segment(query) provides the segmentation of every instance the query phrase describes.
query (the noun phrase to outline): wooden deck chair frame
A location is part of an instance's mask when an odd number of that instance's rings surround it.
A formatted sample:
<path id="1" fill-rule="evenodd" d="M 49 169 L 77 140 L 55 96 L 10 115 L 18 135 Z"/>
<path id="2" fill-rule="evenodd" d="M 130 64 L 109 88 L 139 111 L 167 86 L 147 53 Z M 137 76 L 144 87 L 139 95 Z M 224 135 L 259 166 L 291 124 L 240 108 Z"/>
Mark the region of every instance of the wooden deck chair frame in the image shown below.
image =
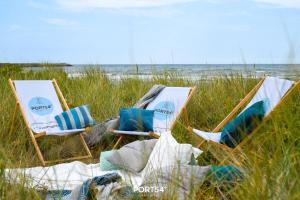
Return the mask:
<path id="1" fill-rule="evenodd" d="M 171 129 L 172 131 L 176 123 L 179 119 L 182 114 L 183 113 L 184 113 L 184 117 L 185 123 L 189 124 L 189 120 L 187 111 L 186 107 L 188 103 L 193 95 L 196 89 L 196 86 L 193 87 L 192 86 L 186 101 L 185 102 L 185 103 L 180 111 L 177 115 L 175 119 L 173 124 L 171 125 Z M 123 140 L 125 136 L 126 135 L 118 134 L 120 135 L 117 141 L 113 147 L 113 149 L 116 149 L 120 144 Z M 153 138 L 159 138 L 159 135 L 154 132 L 149 132 L 148 136 L 152 137 Z M 113 133 L 115 131 L 112 129 L 109 131 Z"/>
<path id="2" fill-rule="evenodd" d="M 272 113 L 288 99 L 296 90 L 300 85 L 300 81 L 293 83 L 292 86 L 283 97 L 280 101 L 262 121 L 259 126 L 254 129 L 251 134 L 246 137 L 243 141 L 234 148 L 231 148 L 225 145 L 211 141 L 208 141 L 201 138 L 197 137 L 200 141 L 197 147 L 205 151 L 208 151 L 216 158 L 220 165 L 222 165 L 229 160 L 236 165 L 241 166 L 243 160 L 247 159 L 246 158 L 242 151 L 242 147 L 249 141 L 266 121 L 271 118 Z M 220 132 L 223 127 L 236 116 L 241 109 L 246 106 L 246 105 L 251 99 L 255 94 L 263 83 L 266 78 L 262 78 L 258 83 L 234 108 L 213 130 L 212 132 Z M 192 135 L 192 128 L 188 126 L 188 130 Z"/>
<path id="3" fill-rule="evenodd" d="M 84 132 L 88 132 L 90 128 L 86 128 L 85 131 L 72 134 L 72 135 L 79 134 L 80 138 L 80 140 L 85 150 L 87 155 L 71 157 L 69 158 L 54 160 L 45 160 L 43 155 L 37 142 L 37 139 L 43 136 L 46 136 L 46 132 L 43 132 L 35 134 L 30 127 L 26 115 L 25 110 L 23 109 L 17 94 L 13 79 L 9 79 L 9 83 L 14 95 L 14 96 L 16 100 L 16 104 L 13 115 L 12 119 L 12 123 L 10 129 L 10 133 L 12 133 L 13 132 L 16 120 L 16 115 L 17 117 L 18 109 L 20 111 L 30 136 L 33 144 L 38 155 L 38 157 L 41 162 L 43 166 L 45 166 L 52 163 L 57 163 L 76 160 L 89 159 L 93 158 L 91 153 L 84 139 L 83 134 Z M 69 107 L 55 79 L 53 79 L 52 82 L 53 85 L 61 103 L 63 106 L 62 108 L 65 110 L 69 110 Z M 64 136 L 61 137 L 67 137 L 68 135 Z"/>

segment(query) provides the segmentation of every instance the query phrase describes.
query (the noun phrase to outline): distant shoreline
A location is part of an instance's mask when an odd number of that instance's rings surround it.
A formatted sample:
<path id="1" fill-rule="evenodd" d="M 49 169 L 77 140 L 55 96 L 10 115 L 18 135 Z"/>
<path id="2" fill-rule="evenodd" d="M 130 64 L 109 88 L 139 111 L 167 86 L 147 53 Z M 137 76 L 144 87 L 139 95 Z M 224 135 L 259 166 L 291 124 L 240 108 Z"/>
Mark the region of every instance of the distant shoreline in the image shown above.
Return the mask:
<path id="1" fill-rule="evenodd" d="M 300 64 L 150 64 L 148 65 L 144 64 L 140 65 L 118 64 L 70 64 L 62 62 L 52 63 L 48 62 L 16 63 L 0 63 L 0 69 L 7 70 L 14 69 L 21 70 L 25 72 L 30 71 L 42 71 L 46 69 L 58 69 L 64 71 L 70 78 L 83 77 L 88 71 L 92 71 L 94 70 L 103 72 L 109 77 L 113 79 L 121 79 L 124 77 L 134 77 L 138 76 L 144 79 L 150 79 L 157 75 L 166 74 L 176 74 L 178 77 L 194 79 L 204 79 L 225 76 L 230 76 L 234 74 L 238 74 L 244 76 L 252 76 L 259 77 L 268 75 L 283 78 L 287 78 L 295 80 L 300 78 Z"/>
<path id="2" fill-rule="evenodd" d="M 73 65 L 66 63 L 0 63 L 0 67 L 6 67 L 4 66 L 9 67 L 64 67 L 73 66 Z"/>

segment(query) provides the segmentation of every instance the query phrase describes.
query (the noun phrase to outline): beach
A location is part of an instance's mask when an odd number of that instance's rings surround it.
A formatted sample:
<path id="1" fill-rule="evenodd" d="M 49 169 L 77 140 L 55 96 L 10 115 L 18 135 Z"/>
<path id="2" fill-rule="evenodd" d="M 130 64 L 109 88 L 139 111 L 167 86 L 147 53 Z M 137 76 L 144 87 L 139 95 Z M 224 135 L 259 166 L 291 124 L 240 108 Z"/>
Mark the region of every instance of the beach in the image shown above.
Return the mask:
<path id="1" fill-rule="evenodd" d="M 71 64 L 73 65 L 59 66 L 55 66 L 55 68 L 64 70 L 70 78 L 79 77 L 83 75 L 86 71 L 97 70 L 103 71 L 110 78 L 118 80 L 124 77 L 130 78 L 131 77 L 136 77 L 144 79 L 150 79 L 154 76 L 160 74 L 174 74 L 183 78 L 196 80 L 199 79 L 205 79 L 221 77 L 225 75 L 232 75 L 239 74 L 245 77 L 249 76 L 262 77 L 267 75 L 285 78 L 296 79 L 300 77 L 300 64 L 134 64 L 85 64 Z M 46 67 L 42 67 L 37 64 L 35 67 L 25 67 L 25 70 L 43 71 Z"/>
<path id="2" fill-rule="evenodd" d="M 1 103 L 0 110 L 2 114 L 0 119 L 1 145 L 1 169 L 20 167 L 39 166 L 40 162 L 30 140 L 21 116 L 17 114 L 17 122 L 11 131 L 11 121 L 16 102 L 12 96 L 12 92 L 8 84 L 8 79 L 19 80 L 49 80 L 56 79 L 70 107 L 74 107 L 86 104 L 90 106 L 91 114 L 98 123 L 106 119 L 117 116 L 120 108 L 132 107 L 153 85 L 160 84 L 171 86 L 196 86 L 196 90 L 187 107 L 189 121 L 180 118 L 172 132 L 176 140 L 181 143 L 197 144 L 198 138 L 188 133 L 184 126 L 188 125 L 206 131 L 212 130 L 259 81 L 261 78 L 256 76 L 224 75 L 206 80 L 184 78 L 175 74 L 157 74 L 150 78 L 144 79 L 137 77 L 123 77 L 117 83 L 103 72 L 94 70 L 86 71 L 84 76 L 77 78 L 69 78 L 67 73 L 63 70 L 49 69 L 25 72 L 7 71 L 0 76 Z M 196 192 L 198 198 L 213 198 L 218 199 L 224 195 L 229 198 L 239 199 L 240 195 L 247 199 L 254 199 L 270 195 L 275 198 L 284 198 L 286 194 L 290 194 L 299 187 L 298 179 L 299 175 L 298 168 L 299 158 L 298 153 L 299 149 L 297 144 L 299 121 L 299 91 L 286 101 L 258 131 L 248 144 L 244 146 L 243 151 L 247 158 L 243 166 L 246 176 L 245 182 L 235 184 L 234 190 L 224 188 L 221 193 L 215 189 L 224 185 L 201 185 Z M 47 158 L 53 158 L 70 156 L 80 152 L 78 142 L 74 140 L 66 140 L 49 136 L 38 141 L 42 148 L 42 151 Z M 99 156 L 102 151 L 111 149 L 117 138 L 113 137 L 92 150 L 93 158 L 89 163 L 99 163 Z M 38 194 L 34 190 L 28 189 L 23 185 L 17 184 L 18 190 L 11 190 L 7 195 L 16 199 L 26 194 L 28 198 Z M 213 160 L 209 154 L 202 154 L 198 161 L 199 166 L 216 165 L 219 163 Z M 2 179 L 1 183 L 6 190 L 12 186 Z M 124 140 L 125 144 L 135 139 Z M 265 189 L 257 190 L 258 186 Z M 277 181 L 281 182 L 280 187 Z M 284 176 L 279 175 L 284 173 Z"/>

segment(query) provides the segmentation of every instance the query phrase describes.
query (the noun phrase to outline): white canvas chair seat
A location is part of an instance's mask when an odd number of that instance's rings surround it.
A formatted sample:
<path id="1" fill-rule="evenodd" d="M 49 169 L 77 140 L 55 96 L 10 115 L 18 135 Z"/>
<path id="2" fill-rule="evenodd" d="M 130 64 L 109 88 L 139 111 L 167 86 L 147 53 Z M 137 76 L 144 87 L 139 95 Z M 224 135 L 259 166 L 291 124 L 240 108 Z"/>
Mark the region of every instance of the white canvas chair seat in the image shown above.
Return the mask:
<path id="1" fill-rule="evenodd" d="M 207 141 L 212 141 L 218 143 L 220 143 L 221 137 L 221 133 L 223 132 L 216 132 L 218 133 L 213 132 L 209 132 L 203 131 L 193 128 L 192 131 L 194 133 L 198 136 Z"/>
<path id="2" fill-rule="evenodd" d="M 286 94 L 293 86 L 295 82 L 290 80 L 282 79 L 274 77 L 266 77 L 265 79 L 250 102 L 247 105 L 238 115 L 242 113 L 248 108 L 257 102 L 262 101 L 262 100 L 266 102 L 265 105 L 266 112 L 265 113 L 265 117 L 269 115 L 271 111 L 275 108 Z M 205 140 L 207 140 L 219 143 L 221 138 L 221 132 L 207 132 L 199 130 L 193 128 L 192 131 L 194 133 Z"/>
<path id="3" fill-rule="evenodd" d="M 163 133 L 167 131 L 171 130 L 177 118 L 180 114 L 182 110 L 185 106 L 189 98 L 190 93 L 193 88 L 189 87 L 166 87 L 161 91 L 155 99 L 151 102 L 149 104 L 146 108 L 146 110 L 155 110 L 154 114 L 153 123 L 154 134 L 159 136 Z M 132 135 L 141 135 L 145 136 L 153 134 L 148 132 L 128 131 L 113 130 L 112 132 L 117 134 Z"/>
<path id="4" fill-rule="evenodd" d="M 52 81 L 48 80 L 32 81 L 25 81 L 14 81 L 15 86 L 17 95 L 19 99 L 21 105 L 25 113 L 26 117 L 31 129 L 35 133 L 46 133 L 46 135 L 65 135 L 72 134 L 84 131 L 86 129 L 61 130 L 58 125 L 54 117 L 62 113 L 63 111 L 61 104 L 57 95 L 54 87 Z"/>

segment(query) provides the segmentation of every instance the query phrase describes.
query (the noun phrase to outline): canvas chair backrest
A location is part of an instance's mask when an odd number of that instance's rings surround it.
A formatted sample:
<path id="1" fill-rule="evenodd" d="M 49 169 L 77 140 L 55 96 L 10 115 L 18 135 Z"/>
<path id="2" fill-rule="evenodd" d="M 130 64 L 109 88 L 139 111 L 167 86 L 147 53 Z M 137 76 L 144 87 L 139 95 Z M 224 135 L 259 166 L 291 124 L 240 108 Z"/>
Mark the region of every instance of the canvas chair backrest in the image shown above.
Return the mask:
<path id="1" fill-rule="evenodd" d="M 155 111 L 154 115 L 153 124 L 154 132 L 159 134 L 166 131 L 169 131 L 172 127 L 177 117 L 180 113 L 184 107 L 189 97 L 192 88 L 188 87 L 165 87 L 158 95 L 146 108 L 148 110 L 153 110 Z"/>
<path id="2" fill-rule="evenodd" d="M 247 105 L 245 108 L 239 115 L 246 109 L 255 103 L 264 100 L 265 102 L 265 107 L 266 111 L 265 116 L 267 116 L 275 107 L 281 100 L 291 87 L 293 86 L 294 82 L 289 80 L 277 78 L 275 77 L 266 77 L 264 81 L 252 99 Z"/>
<path id="3" fill-rule="evenodd" d="M 19 80 L 14 82 L 15 87 L 17 95 L 19 99 L 21 105 L 26 115 L 27 120 L 33 132 L 37 133 L 46 132 L 61 132 L 56 121 L 54 117 L 59 114 L 63 112 L 63 110 L 52 81 L 48 80 Z"/>

